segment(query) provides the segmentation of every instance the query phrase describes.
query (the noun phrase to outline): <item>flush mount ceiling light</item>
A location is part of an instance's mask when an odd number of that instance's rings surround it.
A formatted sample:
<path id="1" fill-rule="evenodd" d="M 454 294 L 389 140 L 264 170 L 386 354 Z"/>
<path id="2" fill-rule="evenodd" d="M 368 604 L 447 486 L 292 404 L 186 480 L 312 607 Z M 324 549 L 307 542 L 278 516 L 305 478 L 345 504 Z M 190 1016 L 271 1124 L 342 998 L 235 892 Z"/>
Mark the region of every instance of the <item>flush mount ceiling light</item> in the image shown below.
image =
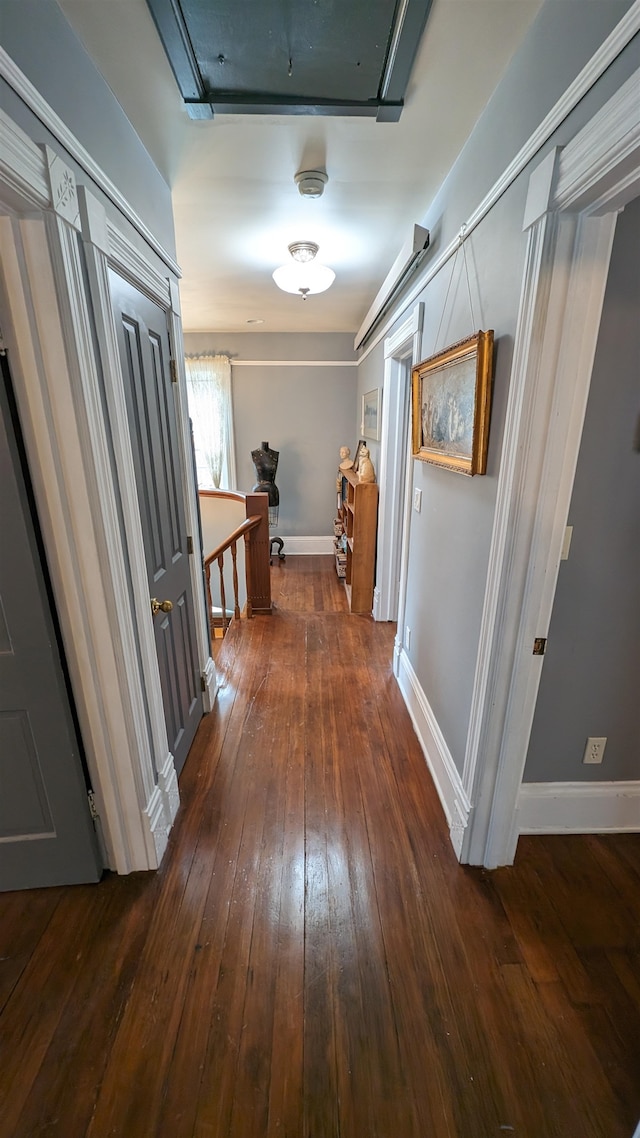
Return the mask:
<path id="1" fill-rule="evenodd" d="M 328 181 L 328 176 L 324 171 L 318 170 L 309 170 L 297 173 L 294 179 L 298 187 L 299 192 L 302 196 L 307 197 L 316 198 L 322 196 L 325 186 Z"/>
<path id="2" fill-rule="evenodd" d="M 272 275 L 275 282 L 279 288 L 286 292 L 300 294 L 304 301 L 309 294 L 319 293 L 328 289 L 335 279 L 335 273 L 329 268 L 315 261 L 318 250 L 318 245 L 312 242 L 301 241 L 292 243 L 288 247 L 292 260 L 274 271 Z"/>

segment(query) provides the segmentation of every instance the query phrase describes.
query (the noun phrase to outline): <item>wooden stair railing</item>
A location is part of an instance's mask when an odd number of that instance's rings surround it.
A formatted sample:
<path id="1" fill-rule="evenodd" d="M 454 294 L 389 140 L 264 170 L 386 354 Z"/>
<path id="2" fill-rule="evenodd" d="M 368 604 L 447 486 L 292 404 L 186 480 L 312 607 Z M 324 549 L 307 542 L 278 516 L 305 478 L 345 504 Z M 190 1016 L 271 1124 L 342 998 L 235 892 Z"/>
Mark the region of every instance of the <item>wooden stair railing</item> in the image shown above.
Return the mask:
<path id="1" fill-rule="evenodd" d="M 253 516 L 248 518 L 223 542 L 210 554 L 204 560 L 206 594 L 212 634 L 215 623 L 213 615 L 213 606 L 211 588 L 211 572 L 214 562 L 218 563 L 219 574 L 222 630 L 224 635 L 229 623 L 229 618 L 226 606 L 226 596 L 224 576 L 224 556 L 226 551 L 230 550 L 232 559 L 233 571 L 234 617 L 240 620 L 240 615 L 237 564 L 237 541 L 244 536 L 245 544 L 245 563 L 248 571 L 250 559 L 250 532 L 259 526 L 261 520 L 259 516 Z M 247 593 L 246 612 L 247 618 L 251 618 L 253 614 L 251 597 Z"/>
<path id="2" fill-rule="evenodd" d="M 221 491 L 221 496 L 237 498 L 245 502 L 246 518 L 231 534 L 203 559 L 206 596 L 209 619 L 210 634 L 213 641 L 216 627 L 221 627 L 224 636 L 230 622 L 230 617 L 227 609 L 224 570 L 225 552 L 230 551 L 232 563 L 233 615 L 237 620 L 241 616 L 239 597 L 237 562 L 237 542 L 243 538 L 245 545 L 246 615 L 249 620 L 256 614 L 271 614 L 270 555 L 268 516 L 268 496 L 263 493 L 241 494 Z M 219 624 L 214 616 L 211 583 L 211 575 L 214 564 L 218 565 L 220 594 L 221 618 Z M 204 492 L 210 497 L 217 492 Z"/>

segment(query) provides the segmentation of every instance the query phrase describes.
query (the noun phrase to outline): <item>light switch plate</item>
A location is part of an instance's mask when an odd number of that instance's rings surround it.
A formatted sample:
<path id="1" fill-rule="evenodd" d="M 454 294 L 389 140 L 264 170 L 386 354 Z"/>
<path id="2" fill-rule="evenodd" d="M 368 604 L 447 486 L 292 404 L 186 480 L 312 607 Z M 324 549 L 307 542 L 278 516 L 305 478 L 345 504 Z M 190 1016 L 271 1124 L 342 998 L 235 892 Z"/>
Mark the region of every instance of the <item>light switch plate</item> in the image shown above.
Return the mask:
<path id="1" fill-rule="evenodd" d="M 413 503 L 413 507 L 416 512 L 420 513 L 421 509 L 422 490 L 419 487 L 414 489 Z"/>

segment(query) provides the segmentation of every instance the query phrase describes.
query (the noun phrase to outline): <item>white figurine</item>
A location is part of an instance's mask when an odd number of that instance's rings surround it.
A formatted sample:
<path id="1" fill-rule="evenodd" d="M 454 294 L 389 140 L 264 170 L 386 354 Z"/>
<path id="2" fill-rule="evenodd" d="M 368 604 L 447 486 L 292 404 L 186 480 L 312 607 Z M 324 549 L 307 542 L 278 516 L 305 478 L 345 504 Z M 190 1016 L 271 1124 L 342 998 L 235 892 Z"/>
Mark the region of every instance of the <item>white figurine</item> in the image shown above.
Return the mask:
<path id="1" fill-rule="evenodd" d="M 353 468 L 353 461 L 350 457 L 351 452 L 349 446 L 342 446 L 340 449 L 340 462 L 339 469 L 344 471 Z"/>

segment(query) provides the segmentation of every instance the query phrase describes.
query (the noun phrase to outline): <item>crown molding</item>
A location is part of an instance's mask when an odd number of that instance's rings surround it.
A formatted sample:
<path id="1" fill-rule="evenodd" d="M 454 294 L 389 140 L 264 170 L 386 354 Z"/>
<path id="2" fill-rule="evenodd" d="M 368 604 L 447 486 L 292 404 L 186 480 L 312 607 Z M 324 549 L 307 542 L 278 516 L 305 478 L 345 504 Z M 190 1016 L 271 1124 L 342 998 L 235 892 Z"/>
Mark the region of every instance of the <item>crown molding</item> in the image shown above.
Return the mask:
<path id="1" fill-rule="evenodd" d="M 0 46 L 0 75 L 65 149 L 109 199 L 177 278 L 181 276 L 180 268 L 111 180 L 4 49 Z"/>
<path id="2" fill-rule="evenodd" d="M 575 78 L 526 142 L 458 233 L 435 261 L 421 273 L 402 303 L 381 326 L 360 356 L 361 363 L 387 334 L 402 314 L 413 305 L 423 291 L 480 223 L 563 122 L 640 30 L 640 0 L 635 0 L 625 15 Z M 369 329 L 375 322 L 378 314 L 371 314 Z M 361 340 L 367 333 L 364 327 L 360 331 Z"/>

